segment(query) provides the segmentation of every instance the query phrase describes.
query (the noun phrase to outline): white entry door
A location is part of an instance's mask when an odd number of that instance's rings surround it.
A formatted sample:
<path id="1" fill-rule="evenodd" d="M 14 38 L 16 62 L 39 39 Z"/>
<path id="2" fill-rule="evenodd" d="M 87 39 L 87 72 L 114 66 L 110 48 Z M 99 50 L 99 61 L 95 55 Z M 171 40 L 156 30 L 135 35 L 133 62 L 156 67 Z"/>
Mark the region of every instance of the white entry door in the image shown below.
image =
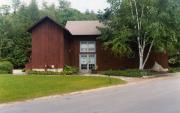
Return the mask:
<path id="1" fill-rule="evenodd" d="M 92 69 L 96 67 L 96 54 L 80 54 L 80 71 L 82 72 L 86 72 L 84 73 L 89 72 L 92 70 Z"/>

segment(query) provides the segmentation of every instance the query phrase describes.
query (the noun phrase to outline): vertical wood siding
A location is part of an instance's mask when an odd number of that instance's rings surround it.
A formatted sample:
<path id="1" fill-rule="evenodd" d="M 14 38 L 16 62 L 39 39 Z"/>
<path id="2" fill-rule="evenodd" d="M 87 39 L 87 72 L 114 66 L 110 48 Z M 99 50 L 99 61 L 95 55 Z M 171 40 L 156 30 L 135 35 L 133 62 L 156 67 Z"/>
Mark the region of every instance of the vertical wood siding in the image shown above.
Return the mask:
<path id="1" fill-rule="evenodd" d="M 53 22 L 47 21 L 41 24 L 32 31 L 32 57 L 31 62 L 32 68 L 41 69 L 41 68 L 45 68 L 45 65 L 49 66 L 53 65 L 57 68 L 63 68 L 64 64 L 64 40 L 63 29 L 60 29 L 57 25 L 52 23 Z"/>
<path id="2" fill-rule="evenodd" d="M 71 54 L 71 47 L 72 43 L 71 39 L 71 35 L 69 35 L 69 34 L 65 32 L 64 35 L 65 39 L 64 37 L 64 57 L 65 65 L 69 65 L 69 67 L 72 63 L 71 56 L 72 55 L 74 54 Z"/>

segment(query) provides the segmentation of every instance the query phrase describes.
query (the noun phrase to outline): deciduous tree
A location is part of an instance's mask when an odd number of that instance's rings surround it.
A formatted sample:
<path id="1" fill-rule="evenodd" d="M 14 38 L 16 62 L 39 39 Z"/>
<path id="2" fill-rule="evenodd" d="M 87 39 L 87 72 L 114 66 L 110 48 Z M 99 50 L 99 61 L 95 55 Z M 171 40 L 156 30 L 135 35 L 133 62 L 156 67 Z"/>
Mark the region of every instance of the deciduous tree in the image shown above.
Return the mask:
<path id="1" fill-rule="evenodd" d="M 106 11 L 109 11 L 105 13 L 107 17 L 102 21 L 106 24 L 106 28 L 101 28 L 103 34 L 101 38 L 105 43 L 106 46 L 111 47 L 112 50 L 116 53 L 121 55 L 124 54 L 128 54 L 135 53 L 135 52 L 131 45 L 136 45 L 137 51 L 138 49 L 139 63 L 139 70 L 143 70 L 148 60 L 152 50 L 161 51 L 166 52 L 169 45 L 175 44 L 177 37 L 179 37 L 179 33 L 177 33 L 176 23 L 180 22 L 179 20 L 180 18 L 175 16 L 177 11 L 178 6 L 176 5 L 176 1 L 174 0 L 107 0 L 110 4 L 110 8 Z"/>

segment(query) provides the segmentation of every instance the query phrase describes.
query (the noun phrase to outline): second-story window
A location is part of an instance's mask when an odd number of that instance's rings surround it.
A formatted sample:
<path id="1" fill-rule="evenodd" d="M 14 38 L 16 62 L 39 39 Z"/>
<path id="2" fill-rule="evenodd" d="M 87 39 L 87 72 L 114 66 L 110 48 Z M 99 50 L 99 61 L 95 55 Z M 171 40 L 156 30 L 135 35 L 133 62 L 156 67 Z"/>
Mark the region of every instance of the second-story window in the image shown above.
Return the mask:
<path id="1" fill-rule="evenodd" d="M 80 52 L 96 52 L 96 42 L 94 41 L 81 41 L 80 44 Z"/>

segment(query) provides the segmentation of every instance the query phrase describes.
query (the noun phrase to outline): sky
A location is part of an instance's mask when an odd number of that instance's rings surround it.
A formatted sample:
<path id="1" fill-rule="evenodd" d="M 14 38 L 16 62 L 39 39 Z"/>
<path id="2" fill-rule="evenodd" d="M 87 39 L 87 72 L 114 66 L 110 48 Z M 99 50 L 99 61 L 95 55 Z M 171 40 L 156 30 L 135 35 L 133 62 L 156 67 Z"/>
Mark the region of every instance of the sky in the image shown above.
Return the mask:
<path id="1" fill-rule="evenodd" d="M 73 8 L 80 10 L 81 12 L 85 12 L 88 8 L 88 10 L 93 10 L 95 12 L 99 11 L 97 10 L 102 10 L 108 7 L 109 6 L 107 2 L 105 1 L 107 0 L 67 0 L 71 2 L 72 9 Z M 58 0 L 37 0 L 38 4 L 40 4 L 41 6 L 42 2 L 43 1 L 44 1 L 50 4 L 55 3 L 53 4 L 58 4 Z M 0 0 L 0 5 L 9 4 L 10 4 L 10 1 L 12 0 Z M 28 4 L 30 4 L 28 3 L 32 0 L 21 0 L 23 3 Z"/>

